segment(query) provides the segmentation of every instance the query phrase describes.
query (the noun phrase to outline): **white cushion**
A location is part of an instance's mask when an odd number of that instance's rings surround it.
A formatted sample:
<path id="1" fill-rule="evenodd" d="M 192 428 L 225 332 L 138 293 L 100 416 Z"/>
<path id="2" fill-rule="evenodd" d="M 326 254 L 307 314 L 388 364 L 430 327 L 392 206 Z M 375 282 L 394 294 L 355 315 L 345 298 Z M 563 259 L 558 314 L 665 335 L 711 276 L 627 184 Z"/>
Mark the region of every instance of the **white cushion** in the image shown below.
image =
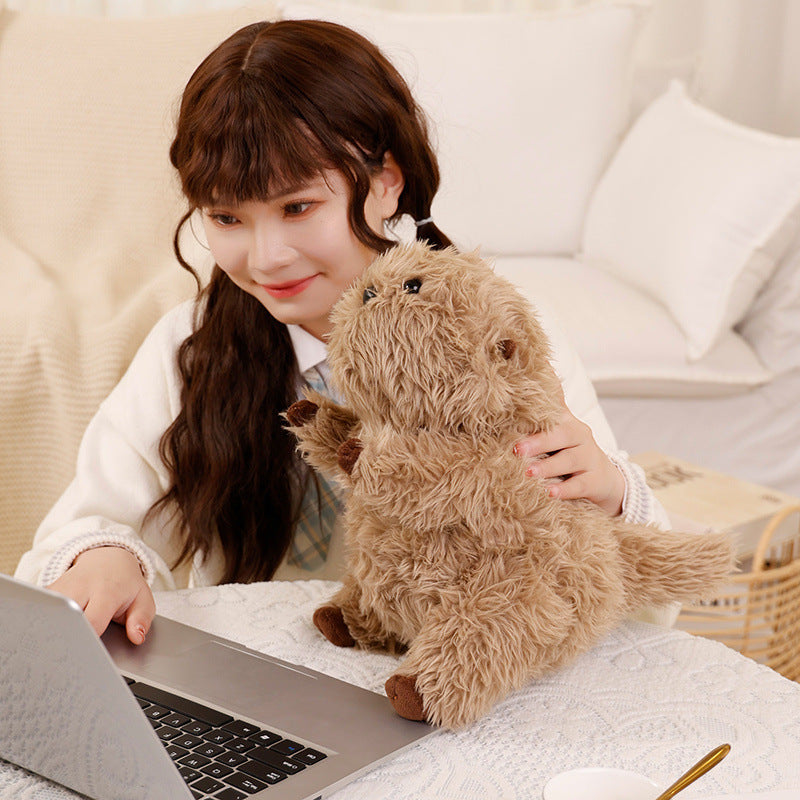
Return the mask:
<path id="1" fill-rule="evenodd" d="M 800 207 L 800 141 L 749 129 L 725 119 L 691 101 L 680 82 L 673 82 L 667 92 L 650 105 L 628 133 L 592 197 L 583 236 L 583 257 L 661 302 L 687 336 L 689 358 L 700 359 L 742 318 L 788 245 Z"/>
<path id="2" fill-rule="evenodd" d="M 706 397 L 737 393 L 771 380 L 772 373 L 765 368 L 742 337 L 730 331 L 702 359 L 691 362 L 686 359 L 686 338 L 663 307 L 641 292 L 608 274 L 573 259 L 561 258 L 496 258 L 495 270 L 510 280 L 535 304 L 543 302 L 554 311 L 583 361 L 590 378 L 600 396 L 684 396 Z"/>
<path id="3" fill-rule="evenodd" d="M 486 253 L 576 253 L 590 195 L 629 122 L 629 76 L 632 46 L 644 12 L 641 3 L 607 3 L 560 13 L 467 13 L 455 14 L 390 12 L 337 3 L 288 0 L 278 5 L 285 18 L 324 18 L 350 26 L 376 42 L 408 81 L 416 98 L 434 123 L 443 182 L 433 210 L 438 226 L 463 248 L 482 245 Z"/>
<path id="4" fill-rule="evenodd" d="M 737 329 L 753 347 L 763 362 L 772 370 L 782 373 L 800 369 L 800 220 L 798 220 L 798 235 L 769 280 L 755 300 Z"/>

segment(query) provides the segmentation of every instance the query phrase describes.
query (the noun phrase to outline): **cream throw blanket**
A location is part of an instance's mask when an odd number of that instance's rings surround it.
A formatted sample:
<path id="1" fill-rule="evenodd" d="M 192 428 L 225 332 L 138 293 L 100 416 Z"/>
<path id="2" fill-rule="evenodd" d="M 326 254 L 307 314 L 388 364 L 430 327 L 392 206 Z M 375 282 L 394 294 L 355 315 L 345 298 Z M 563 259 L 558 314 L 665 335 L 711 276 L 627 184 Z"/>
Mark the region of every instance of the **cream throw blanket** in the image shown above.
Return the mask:
<path id="1" fill-rule="evenodd" d="M 142 339 L 163 312 L 194 292 L 194 283 L 172 256 L 171 237 L 184 205 L 168 157 L 177 106 L 184 83 L 205 55 L 233 30 L 254 20 L 274 17 L 274 4 L 260 2 L 241 10 L 172 17 L 122 20 L 41 15 L 2 10 L 0 18 L 0 571 L 11 572 L 44 515 L 72 477 L 80 435 L 97 406 L 120 378 Z"/>

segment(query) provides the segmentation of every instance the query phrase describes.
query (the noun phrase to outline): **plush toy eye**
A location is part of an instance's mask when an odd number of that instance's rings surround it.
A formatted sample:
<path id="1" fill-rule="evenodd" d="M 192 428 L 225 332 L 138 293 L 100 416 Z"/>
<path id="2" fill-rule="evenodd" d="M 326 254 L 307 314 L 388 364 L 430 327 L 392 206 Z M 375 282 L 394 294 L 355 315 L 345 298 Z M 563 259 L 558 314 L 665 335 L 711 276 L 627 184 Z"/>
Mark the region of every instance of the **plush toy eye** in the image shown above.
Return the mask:
<path id="1" fill-rule="evenodd" d="M 407 293 L 411 294 L 415 294 L 419 293 L 422 283 L 420 279 L 414 278 L 415 279 L 410 279 L 404 282 L 403 286 L 403 290 Z"/>
<path id="2" fill-rule="evenodd" d="M 366 304 L 368 301 L 377 296 L 377 292 L 374 286 L 368 286 L 364 291 L 362 296 L 363 304 Z"/>

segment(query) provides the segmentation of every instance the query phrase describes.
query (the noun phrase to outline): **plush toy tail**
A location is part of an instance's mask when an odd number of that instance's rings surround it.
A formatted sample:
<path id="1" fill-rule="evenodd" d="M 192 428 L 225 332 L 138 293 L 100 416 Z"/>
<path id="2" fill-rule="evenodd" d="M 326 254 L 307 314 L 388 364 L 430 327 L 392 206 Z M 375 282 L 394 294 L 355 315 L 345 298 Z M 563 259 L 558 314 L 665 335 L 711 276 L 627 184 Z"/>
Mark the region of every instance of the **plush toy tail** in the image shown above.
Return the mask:
<path id="1" fill-rule="evenodd" d="M 733 547 L 729 535 L 720 533 L 691 534 L 672 531 L 661 531 L 651 527 L 626 525 L 616 531 L 620 544 L 622 560 L 626 567 L 626 588 L 631 609 L 645 605 L 659 605 L 678 600 L 691 601 L 710 598 L 735 567 Z"/>

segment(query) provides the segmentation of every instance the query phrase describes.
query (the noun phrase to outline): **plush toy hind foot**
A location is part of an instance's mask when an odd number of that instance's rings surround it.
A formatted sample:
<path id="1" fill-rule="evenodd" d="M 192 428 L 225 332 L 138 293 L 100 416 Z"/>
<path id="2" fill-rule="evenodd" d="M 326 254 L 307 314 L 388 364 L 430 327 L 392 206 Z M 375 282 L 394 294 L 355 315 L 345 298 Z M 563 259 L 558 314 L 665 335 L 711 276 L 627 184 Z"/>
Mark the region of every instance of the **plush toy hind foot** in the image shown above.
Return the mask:
<path id="1" fill-rule="evenodd" d="M 332 605 L 319 607 L 313 614 L 313 622 L 323 635 L 333 644 L 340 647 L 353 647 L 356 643 L 349 630 L 344 620 L 342 611 L 339 607 Z"/>
<path id="2" fill-rule="evenodd" d="M 424 712 L 422 695 L 416 689 L 416 676 L 393 675 L 385 682 L 385 690 L 395 710 L 400 716 L 410 720 L 422 721 L 426 719 Z"/>

